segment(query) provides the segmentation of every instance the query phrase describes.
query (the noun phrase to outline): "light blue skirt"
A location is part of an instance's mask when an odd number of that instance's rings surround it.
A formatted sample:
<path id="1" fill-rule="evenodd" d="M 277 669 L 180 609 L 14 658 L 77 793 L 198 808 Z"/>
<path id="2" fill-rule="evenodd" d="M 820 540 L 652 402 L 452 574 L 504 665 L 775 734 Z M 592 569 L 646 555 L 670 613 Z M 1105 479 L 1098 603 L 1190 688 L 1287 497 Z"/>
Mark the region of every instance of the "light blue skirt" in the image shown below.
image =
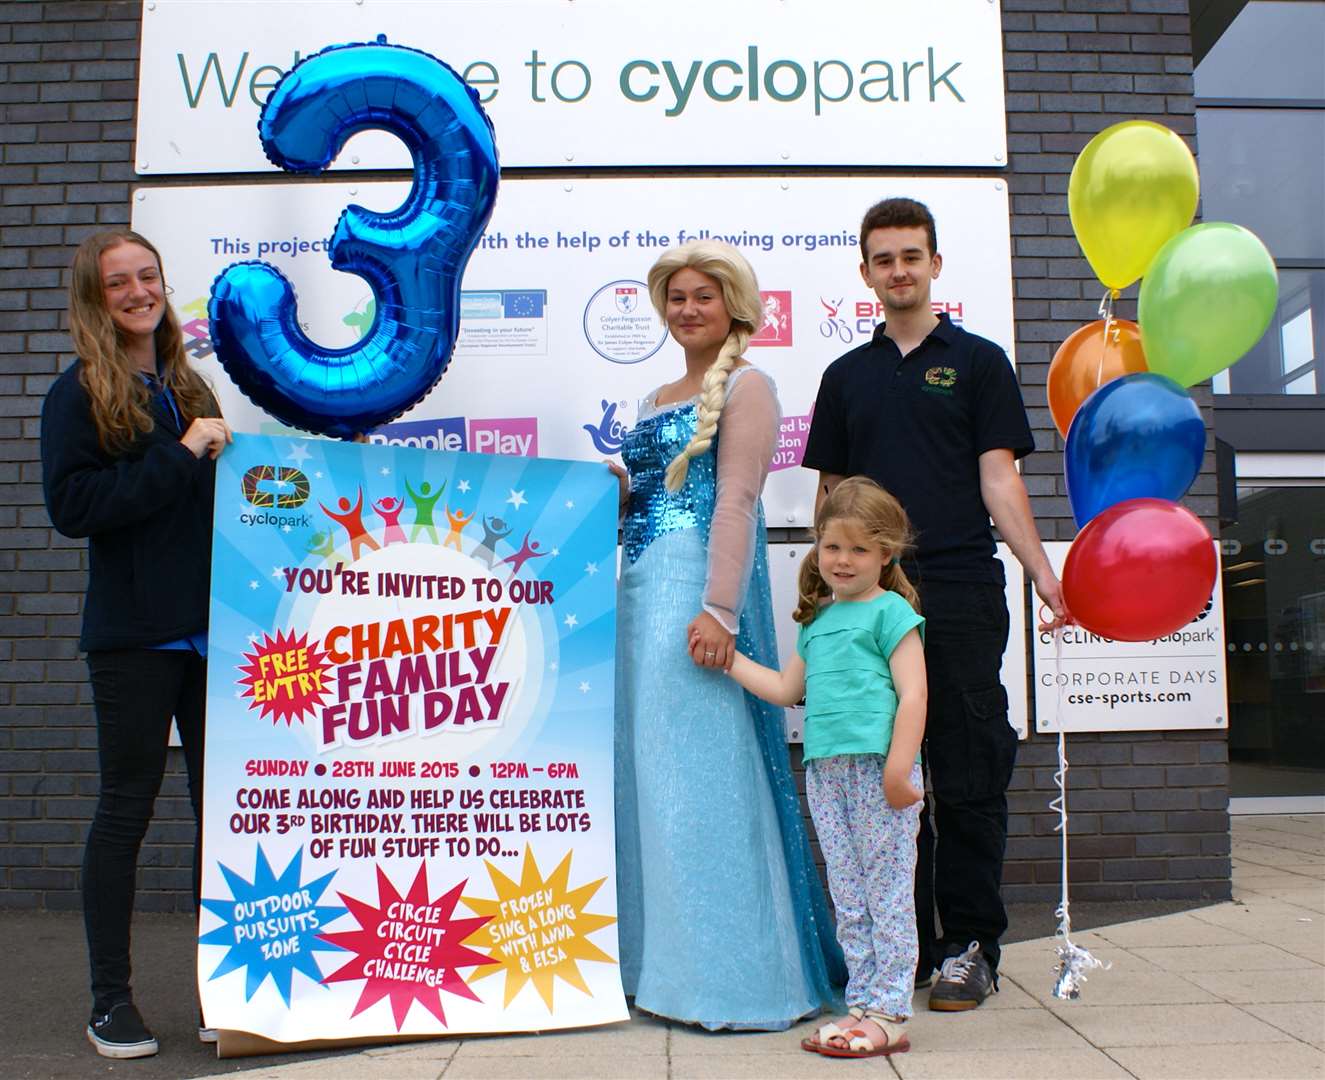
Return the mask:
<path id="1" fill-rule="evenodd" d="M 623 569 L 619 595 L 616 706 L 616 818 L 620 950 L 624 988 L 646 1012 L 705 1027 L 780 1030 L 834 1003 L 845 975 L 806 835 L 785 745 L 782 710 L 759 703 L 724 674 L 694 666 L 686 650 L 686 627 L 700 610 L 708 560 L 699 529 L 664 533 Z M 777 665 L 762 534 L 737 647 L 762 664 Z"/>

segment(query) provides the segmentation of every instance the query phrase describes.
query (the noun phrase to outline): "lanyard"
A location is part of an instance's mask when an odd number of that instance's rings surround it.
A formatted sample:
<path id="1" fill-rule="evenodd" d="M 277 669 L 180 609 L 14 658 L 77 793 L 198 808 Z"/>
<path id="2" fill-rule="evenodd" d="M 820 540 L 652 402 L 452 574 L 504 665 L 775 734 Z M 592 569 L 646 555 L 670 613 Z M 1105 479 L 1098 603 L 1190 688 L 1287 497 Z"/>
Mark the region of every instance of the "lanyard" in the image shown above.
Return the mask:
<path id="1" fill-rule="evenodd" d="M 167 405 L 176 422 L 178 429 L 183 432 L 182 416 L 179 411 L 172 392 L 168 385 L 159 376 L 153 376 L 143 372 L 139 372 L 152 394 L 162 399 Z"/>

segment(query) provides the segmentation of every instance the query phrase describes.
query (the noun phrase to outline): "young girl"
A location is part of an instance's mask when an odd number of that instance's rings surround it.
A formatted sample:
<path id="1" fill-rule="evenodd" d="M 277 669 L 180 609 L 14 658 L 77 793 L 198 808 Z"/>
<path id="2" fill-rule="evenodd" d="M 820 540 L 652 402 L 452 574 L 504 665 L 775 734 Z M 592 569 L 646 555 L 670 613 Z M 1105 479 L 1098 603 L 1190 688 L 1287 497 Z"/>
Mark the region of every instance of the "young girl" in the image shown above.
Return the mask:
<path id="1" fill-rule="evenodd" d="M 837 918 L 837 935 L 846 956 L 848 1016 L 826 1024 L 801 1042 L 804 1049 L 835 1057 L 868 1057 L 905 1051 L 918 949 L 913 899 L 916 840 L 922 796 L 918 754 L 925 724 L 926 681 L 917 593 L 897 562 L 909 542 L 909 523 L 897 500 L 868 478 L 854 477 L 841 482 L 823 503 L 816 522 L 817 543 L 800 570 L 797 654 L 781 673 L 736 654 L 729 674 L 749 692 L 776 704 L 791 705 L 806 696 L 805 751 L 808 802 L 825 857 Z"/>
<path id="2" fill-rule="evenodd" d="M 41 449 L 46 506 L 55 529 L 70 537 L 88 537 L 89 576 L 80 644 L 87 653 L 98 739 L 99 796 L 86 844 L 82 881 L 94 1007 L 85 1033 L 100 1055 L 121 1060 L 155 1054 L 159 1046 L 132 1001 L 130 939 L 137 857 L 166 768 L 168 732 L 173 715 L 180 734 L 195 819 L 201 808 L 208 611 L 215 460 L 232 438 L 208 385 L 187 363 L 179 321 L 169 305 L 160 254 L 142 235 L 120 229 L 89 236 L 77 249 L 71 270 L 69 325 L 78 360 L 53 383 L 42 408 Z M 197 901 L 200 866 L 195 833 L 194 896 Z M 215 1033 L 200 1024 L 200 1038 L 215 1042 Z"/>

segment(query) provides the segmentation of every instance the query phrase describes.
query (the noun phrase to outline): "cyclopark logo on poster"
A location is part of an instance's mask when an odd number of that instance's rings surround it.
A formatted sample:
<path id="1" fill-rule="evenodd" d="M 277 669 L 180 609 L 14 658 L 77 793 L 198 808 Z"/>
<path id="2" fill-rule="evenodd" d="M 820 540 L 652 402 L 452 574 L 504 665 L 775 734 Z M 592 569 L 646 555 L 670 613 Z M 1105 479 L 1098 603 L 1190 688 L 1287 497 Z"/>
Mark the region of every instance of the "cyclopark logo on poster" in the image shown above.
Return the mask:
<path id="1" fill-rule="evenodd" d="M 532 457 L 538 457 L 538 423 L 535 417 L 483 418 L 448 417 L 428 420 L 396 422 L 382 426 L 368 436 L 369 442 L 378 445 L 404 446 L 455 452 L 470 452 Z"/>

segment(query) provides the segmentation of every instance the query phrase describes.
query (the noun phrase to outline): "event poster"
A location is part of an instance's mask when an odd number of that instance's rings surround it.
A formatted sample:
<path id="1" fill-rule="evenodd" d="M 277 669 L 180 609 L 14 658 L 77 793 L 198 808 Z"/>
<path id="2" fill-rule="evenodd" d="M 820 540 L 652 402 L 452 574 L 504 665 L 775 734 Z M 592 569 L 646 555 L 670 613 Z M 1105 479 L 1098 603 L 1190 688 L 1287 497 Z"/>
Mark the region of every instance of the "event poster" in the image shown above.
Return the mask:
<path id="1" fill-rule="evenodd" d="M 320 439 L 240 435 L 218 460 L 209 656 L 203 892 L 197 971 L 208 1024 L 282 1042 L 552 1029 L 627 1019 L 617 961 L 613 818 L 613 728 L 617 482 L 602 464 L 341 443 Z"/>

